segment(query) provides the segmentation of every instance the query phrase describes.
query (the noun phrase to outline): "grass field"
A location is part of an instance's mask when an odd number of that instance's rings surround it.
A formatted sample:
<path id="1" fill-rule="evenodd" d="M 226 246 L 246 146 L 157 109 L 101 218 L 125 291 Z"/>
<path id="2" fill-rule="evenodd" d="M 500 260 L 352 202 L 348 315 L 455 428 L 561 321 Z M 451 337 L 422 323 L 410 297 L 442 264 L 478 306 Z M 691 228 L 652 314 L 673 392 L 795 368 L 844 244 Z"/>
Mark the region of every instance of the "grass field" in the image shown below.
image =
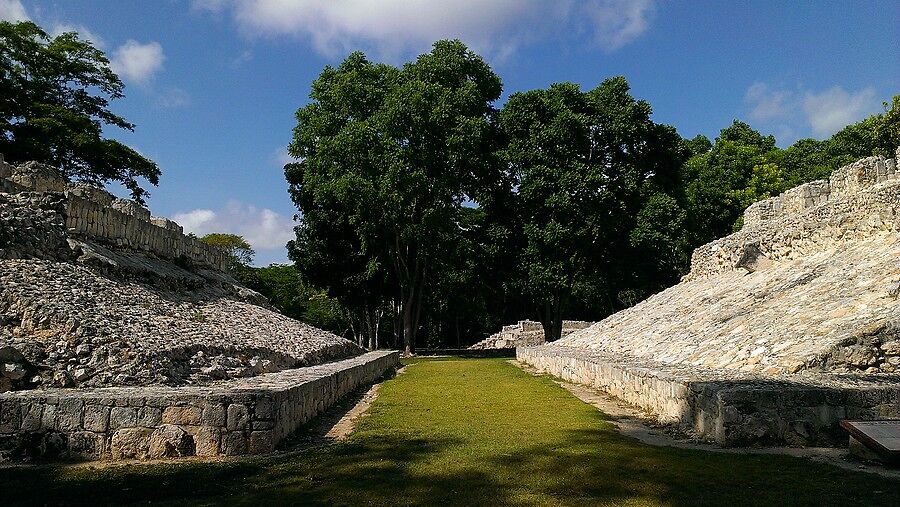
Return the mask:
<path id="1" fill-rule="evenodd" d="M 141 503 L 259 505 L 282 504 L 375 505 L 437 504 L 480 505 L 814 505 L 818 507 L 856 505 L 900 505 L 900 481 L 782 456 L 734 455 L 646 446 L 618 435 L 600 412 L 578 400 L 550 380 L 525 373 L 503 359 L 472 360 L 412 360 L 405 373 L 385 383 L 369 413 L 346 441 L 296 454 L 213 463 L 187 463 L 103 467 L 36 467 L 0 469 L 0 505 Z"/>

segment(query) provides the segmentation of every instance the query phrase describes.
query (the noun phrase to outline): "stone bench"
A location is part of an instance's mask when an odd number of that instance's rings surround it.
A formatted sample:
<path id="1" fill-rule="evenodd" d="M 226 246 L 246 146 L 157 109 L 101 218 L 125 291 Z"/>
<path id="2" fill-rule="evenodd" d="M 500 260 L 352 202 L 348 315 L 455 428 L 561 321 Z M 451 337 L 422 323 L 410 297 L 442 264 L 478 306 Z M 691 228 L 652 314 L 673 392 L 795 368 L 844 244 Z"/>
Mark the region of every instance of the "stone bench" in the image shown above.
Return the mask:
<path id="1" fill-rule="evenodd" d="M 877 459 L 890 463 L 900 463 L 900 420 L 853 421 L 849 420 L 844 420 L 839 423 L 850 435 L 850 449 L 853 454 L 868 459 Z"/>
<path id="2" fill-rule="evenodd" d="M 7 392 L 0 395 L 0 460 L 18 460 L 38 457 L 78 459 L 142 459 L 193 455 L 202 456 L 256 454 L 271 452 L 280 441 L 357 387 L 371 383 L 399 364 L 399 353 L 395 351 L 376 351 L 340 361 L 219 383 L 211 386 L 171 387 L 131 387 L 88 389 L 59 389 Z"/>

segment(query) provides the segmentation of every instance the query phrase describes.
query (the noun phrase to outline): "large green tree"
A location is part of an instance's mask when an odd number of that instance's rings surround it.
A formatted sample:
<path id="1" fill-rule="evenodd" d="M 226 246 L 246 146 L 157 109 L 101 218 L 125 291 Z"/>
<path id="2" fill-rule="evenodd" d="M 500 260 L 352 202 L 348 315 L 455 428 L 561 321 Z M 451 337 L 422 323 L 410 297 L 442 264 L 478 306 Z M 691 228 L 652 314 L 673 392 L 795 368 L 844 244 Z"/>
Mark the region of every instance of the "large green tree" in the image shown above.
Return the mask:
<path id="1" fill-rule="evenodd" d="M 476 199 L 495 174 L 493 104 L 501 93 L 501 82 L 487 64 L 459 41 L 437 41 L 430 52 L 399 68 L 369 62 L 362 53 L 353 53 L 337 68 L 327 67 L 313 84 L 310 104 L 297 111 L 298 123 L 288 152 L 304 161 L 287 172 L 293 198 L 301 212 L 301 230 L 307 240 L 321 228 L 306 228 L 302 222 L 319 220 L 311 215 L 318 213 L 330 214 L 352 238 L 347 240 L 366 260 L 366 272 L 387 281 L 397 309 L 399 331 L 407 351 L 413 352 L 431 277 L 439 268 L 459 225 L 460 210 L 465 199 Z M 295 250 L 295 259 L 306 249 Z"/>
<path id="2" fill-rule="evenodd" d="M 60 168 L 67 176 L 96 183 L 119 181 L 131 191 L 133 197 L 141 203 L 146 193 L 140 182 L 141 178 L 153 185 L 157 185 L 160 172 L 156 164 L 122 143 L 103 137 L 102 126 L 107 125 L 133 131 L 134 125 L 109 110 L 109 101 L 123 97 L 124 85 L 112 70 L 104 53 L 87 41 L 81 40 L 74 31 L 52 37 L 33 22 L 0 22 L 0 151 L 8 161 L 19 162 L 34 160 Z"/>
<path id="3" fill-rule="evenodd" d="M 503 157 L 517 176 L 517 190 L 513 204 L 518 211 L 521 229 L 526 241 L 520 257 L 522 288 L 535 301 L 548 342 L 559 338 L 563 319 L 575 303 L 596 307 L 597 301 L 608 300 L 607 314 L 618 306 L 612 299 L 633 283 L 634 262 L 622 262 L 622 258 L 628 258 L 634 242 L 646 248 L 670 248 L 648 231 L 630 239 L 637 215 L 646 220 L 661 212 L 676 221 L 681 214 L 673 200 L 663 205 L 659 198 L 649 201 L 652 196 L 672 189 L 677 183 L 677 171 L 688 150 L 673 128 L 652 123 L 650 104 L 631 97 L 626 79 L 617 77 L 605 81 L 587 94 L 571 83 L 556 84 L 547 89 L 513 94 L 501 112 L 501 124 L 508 141 Z M 641 214 L 648 203 L 653 208 Z"/>

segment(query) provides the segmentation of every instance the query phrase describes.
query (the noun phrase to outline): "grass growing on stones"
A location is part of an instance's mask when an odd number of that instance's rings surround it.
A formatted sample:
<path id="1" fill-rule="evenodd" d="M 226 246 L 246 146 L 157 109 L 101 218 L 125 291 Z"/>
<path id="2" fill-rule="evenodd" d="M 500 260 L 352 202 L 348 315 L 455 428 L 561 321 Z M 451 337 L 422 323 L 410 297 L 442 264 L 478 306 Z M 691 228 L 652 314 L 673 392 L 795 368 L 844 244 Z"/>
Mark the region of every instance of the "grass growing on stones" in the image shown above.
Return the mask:
<path id="1" fill-rule="evenodd" d="M 39 467 L 0 469 L 0 488 L 4 505 L 23 504 L 159 502 L 177 504 L 279 504 L 400 505 L 409 504 L 554 505 L 900 505 L 900 482 L 786 456 L 732 455 L 646 446 L 617 434 L 604 416 L 546 378 L 533 377 L 502 359 L 460 360 L 411 360 L 405 373 L 383 384 L 378 398 L 347 441 L 297 454 L 212 463 L 186 463 L 89 468 Z"/>

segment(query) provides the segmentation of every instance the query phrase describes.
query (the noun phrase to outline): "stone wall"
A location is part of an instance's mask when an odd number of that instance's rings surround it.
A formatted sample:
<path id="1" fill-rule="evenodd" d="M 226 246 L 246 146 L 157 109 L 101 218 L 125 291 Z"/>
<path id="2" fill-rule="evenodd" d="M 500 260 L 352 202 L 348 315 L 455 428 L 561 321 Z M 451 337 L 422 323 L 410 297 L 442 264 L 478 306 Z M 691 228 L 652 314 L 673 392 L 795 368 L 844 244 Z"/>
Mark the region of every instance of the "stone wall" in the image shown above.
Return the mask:
<path id="1" fill-rule="evenodd" d="M 517 358 L 555 376 L 599 388 L 699 437 L 728 445 L 767 444 L 812 445 L 846 444 L 846 434 L 837 426 L 840 419 L 900 418 L 900 183 L 895 161 L 872 156 L 836 170 L 830 180 L 805 184 L 748 208 L 743 229 L 695 250 L 690 273 L 677 285 L 552 344 L 517 349 Z"/>
<path id="2" fill-rule="evenodd" d="M 811 378 L 799 376 L 777 378 L 748 374 L 732 374 L 682 366 L 675 367 L 655 362 L 551 345 L 517 349 L 517 359 L 541 371 L 569 381 L 600 389 L 655 416 L 660 423 L 673 425 L 694 437 L 715 442 L 724 446 L 765 445 L 819 446 L 846 445 L 846 434 L 838 427 L 841 419 L 871 420 L 900 418 L 900 383 L 897 378 Z"/>
<path id="3" fill-rule="evenodd" d="M 16 166 L 6 164 L 0 155 L 0 192 L 8 194 L 31 193 L 59 193 L 65 196 L 65 226 L 68 236 L 93 239 L 108 245 L 149 253 L 164 259 L 186 261 L 203 268 L 224 270 L 228 267 L 229 257 L 223 250 L 203 243 L 198 239 L 184 235 L 181 226 L 168 219 L 150 216 L 150 211 L 131 200 L 118 198 L 101 188 L 85 183 L 72 183 L 53 168 L 32 162 Z"/>
<path id="4" fill-rule="evenodd" d="M 778 196 L 752 204 L 744 211 L 744 224 L 741 231 L 697 248 L 692 255 L 691 270 L 686 279 L 690 280 L 740 268 L 754 269 L 757 263 L 781 259 L 795 259 L 815 251 L 821 251 L 838 242 L 846 241 L 851 236 L 864 237 L 876 232 L 900 230 L 900 175 L 895 160 L 881 157 L 868 157 L 834 171 L 829 180 L 813 181 L 789 190 Z"/>
<path id="5" fill-rule="evenodd" d="M 542 323 L 528 320 L 523 320 L 515 324 L 504 326 L 501 331 L 469 347 L 469 349 L 513 349 L 519 347 L 542 345 L 545 341 Z M 588 327 L 593 323 L 582 321 L 568 321 L 563 321 L 561 336 L 566 336 L 578 330 Z"/>
<path id="6" fill-rule="evenodd" d="M 395 351 L 377 351 L 341 361 L 238 380 L 210 387 L 169 388 L 165 387 L 139 388 L 59 389 L 20 391 L 0 394 L 0 460 L 18 460 L 37 457 L 84 459 L 139 459 L 198 455 L 203 456 L 254 454 L 271 452 L 280 441 L 354 389 L 372 382 L 399 364 L 399 353 Z"/>

